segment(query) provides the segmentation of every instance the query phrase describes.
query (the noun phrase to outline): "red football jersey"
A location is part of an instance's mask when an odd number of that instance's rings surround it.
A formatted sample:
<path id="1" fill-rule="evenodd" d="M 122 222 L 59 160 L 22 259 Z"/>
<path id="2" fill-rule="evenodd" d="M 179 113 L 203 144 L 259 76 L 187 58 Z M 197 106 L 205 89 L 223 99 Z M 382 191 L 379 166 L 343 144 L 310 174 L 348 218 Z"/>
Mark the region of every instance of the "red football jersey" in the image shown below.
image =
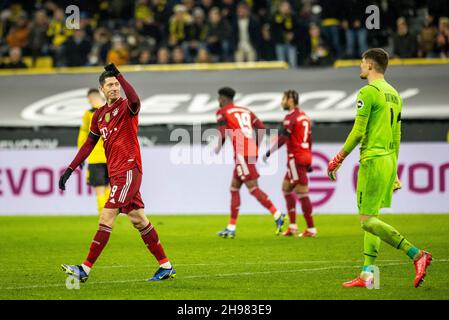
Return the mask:
<path id="1" fill-rule="evenodd" d="M 283 125 L 285 130 L 289 133 L 288 140 L 286 141 L 287 149 L 288 154 L 293 154 L 297 163 L 304 165 L 310 165 L 312 161 L 311 140 L 311 123 L 309 117 L 305 113 L 305 112 L 296 107 L 287 114 L 284 118 Z"/>
<path id="2" fill-rule="evenodd" d="M 234 149 L 234 159 L 238 153 L 246 157 L 258 157 L 258 148 L 255 135 L 254 128 L 259 129 L 264 129 L 263 123 L 261 122 L 253 112 L 246 108 L 233 105 L 229 105 L 219 109 L 216 113 L 217 119 L 219 126 L 224 126 L 227 134 L 231 135 Z"/>
<path id="3" fill-rule="evenodd" d="M 142 163 L 139 143 L 137 138 L 138 126 L 138 111 L 134 115 L 128 105 L 128 100 L 121 97 L 110 106 L 106 104 L 95 112 L 92 119 L 90 131 L 94 134 L 101 136 L 104 142 L 105 153 L 107 160 L 108 173 L 111 177 L 132 169 L 137 165 L 140 172 L 142 172 Z"/>

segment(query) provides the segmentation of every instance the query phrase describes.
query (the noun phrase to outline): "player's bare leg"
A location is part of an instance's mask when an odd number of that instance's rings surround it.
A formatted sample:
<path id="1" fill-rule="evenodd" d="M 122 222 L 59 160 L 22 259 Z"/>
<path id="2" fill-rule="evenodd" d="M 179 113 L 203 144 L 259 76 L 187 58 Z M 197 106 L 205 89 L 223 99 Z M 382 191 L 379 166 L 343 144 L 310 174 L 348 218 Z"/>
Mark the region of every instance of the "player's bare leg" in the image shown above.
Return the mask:
<path id="1" fill-rule="evenodd" d="M 276 230 L 275 232 L 277 235 L 282 232 L 282 227 L 285 220 L 286 214 L 278 210 L 273 204 L 266 193 L 265 193 L 259 188 L 257 179 L 253 179 L 255 180 L 246 181 L 245 184 L 249 191 L 251 195 L 253 195 L 259 202 L 263 206 L 268 209 L 274 218 L 276 226 Z"/>
<path id="2" fill-rule="evenodd" d="M 87 281 L 90 271 L 97 259 L 100 255 L 109 240 L 113 225 L 115 220 L 119 213 L 119 209 L 115 209 L 103 208 L 99 218 L 99 227 L 92 241 L 87 258 L 82 265 L 69 265 L 63 264 L 62 267 L 63 271 L 72 276 L 83 282 Z"/>
<path id="3" fill-rule="evenodd" d="M 108 200 L 110 191 L 109 185 L 104 185 L 106 186 L 97 186 L 95 187 L 95 191 L 97 199 L 97 203 L 98 213 L 101 214 L 102 208 L 103 210 L 105 204 Z"/>
<path id="4" fill-rule="evenodd" d="M 243 183 L 239 179 L 233 178 L 231 182 L 230 191 L 231 195 L 231 199 L 230 218 L 228 226 L 224 229 L 218 232 L 217 235 L 224 238 L 235 238 L 236 225 L 238 217 L 240 205 L 240 189 Z"/>
<path id="5" fill-rule="evenodd" d="M 314 237 L 317 235 L 317 231 L 314 225 L 312 214 L 312 206 L 309 195 L 309 190 L 308 185 L 297 184 L 295 187 L 295 191 L 300 202 L 304 218 L 307 226 L 306 230 L 298 235 L 300 237 Z"/>
<path id="6" fill-rule="evenodd" d="M 427 268 L 430 264 L 432 260 L 432 255 L 428 252 L 419 249 L 413 245 L 394 228 L 381 220 L 375 215 L 360 215 L 359 217 L 362 227 L 370 236 L 365 235 L 365 245 L 364 243 L 365 258 L 364 267 L 362 272 L 359 277 L 354 280 L 344 283 L 343 286 L 350 287 L 366 287 L 370 282 L 373 276 L 369 268 L 374 264 L 377 255 L 381 240 L 387 243 L 393 247 L 402 251 L 407 254 L 407 256 L 413 260 L 416 272 L 414 282 L 414 287 L 417 287 L 421 285 L 426 275 Z"/>
<path id="7" fill-rule="evenodd" d="M 160 242 L 159 237 L 155 229 L 146 216 L 143 209 L 136 209 L 130 211 L 127 215 L 129 219 L 135 228 L 140 232 L 142 239 L 149 250 L 157 260 L 159 264 L 159 267 L 154 276 L 147 280 L 163 280 L 172 278 L 177 274 L 166 255 L 162 246 Z"/>
<path id="8" fill-rule="evenodd" d="M 282 188 L 285 200 L 286 200 L 286 205 L 287 211 L 289 218 L 289 224 L 288 229 L 284 232 L 281 234 L 284 236 L 297 236 L 298 234 L 298 228 L 296 222 L 296 200 L 292 192 L 295 186 L 291 184 L 289 180 L 285 179 L 283 182 Z"/>

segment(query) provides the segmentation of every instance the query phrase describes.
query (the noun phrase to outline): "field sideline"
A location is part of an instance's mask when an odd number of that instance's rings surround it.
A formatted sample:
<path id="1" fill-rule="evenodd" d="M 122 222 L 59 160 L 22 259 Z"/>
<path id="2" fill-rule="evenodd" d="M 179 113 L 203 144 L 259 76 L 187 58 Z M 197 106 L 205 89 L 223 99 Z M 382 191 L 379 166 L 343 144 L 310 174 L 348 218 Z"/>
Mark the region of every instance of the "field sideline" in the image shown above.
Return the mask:
<path id="1" fill-rule="evenodd" d="M 401 252 L 382 243 L 378 264 L 380 268 L 380 290 L 350 289 L 341 287 L 341 283 L 356 277 L 362 264 L 363 234 L 356 215 L 319 215 L 315 217 L 320 237 L 314 239 L 284 238 L 274 236 L 274 224 L 270 215 L 240 215 L 236 239 L 221 239 L 214 234 L 227 224 L 227 215 L 150 215 L 150 220 L 156 227 L 166 251 L 177 271 L 177 276 L 174 280 L 152 283 L 144 281 L 153 274 L 158 265 L 145 247 L 138 233 L 131 225 L 126 217 L 119 217 L 108 245 L 92 271 L 89 280 L 78 289 L 68 290 L 65 285 L 66 276 L 60 269 L 60 263 L 73 264 L 83 262 L 97 225 L 97 217 L 0 217 L 0 299 L 263 299 L 449 299 L 449 215 L 382 215 L 383 219 L 394 226 L 413 243 L 432 252 L 434 259 L 423 287 L 417 289 L 413 288 L 414 268 L 409 259 Z M 299 217 L 300 227 L 304 226 L 303 218 Z"/>

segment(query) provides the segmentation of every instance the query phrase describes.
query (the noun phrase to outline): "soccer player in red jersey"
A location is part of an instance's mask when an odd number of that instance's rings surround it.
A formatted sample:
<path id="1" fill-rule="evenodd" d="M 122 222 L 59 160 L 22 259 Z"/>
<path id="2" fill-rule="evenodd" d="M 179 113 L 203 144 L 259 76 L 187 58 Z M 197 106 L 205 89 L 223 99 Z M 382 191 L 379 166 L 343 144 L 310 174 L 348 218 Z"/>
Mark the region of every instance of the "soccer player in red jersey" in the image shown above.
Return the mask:
<path id="1" fill-rule="evenodd" d="M 284 93 L 281 104 L 283 109 L 289 112 L 283 120 L 283 127 L 277 140 L 266 153 L 263 160 L 266 162 L 270 154 L 285 144 L 287 145 L 287 151 L 288 157 L 287 170 L 282 187 L 286 202 L 290 223 L 288 229 L 282 234 L 286 236 L 315 237 L 317 234 L 312 215 L 312 205 L 308 193 L 308 179 L 307 174 L 311 169 L 312 158 L 311 143 L 311 123 L 309 118 L 305 113 L 298 105 L 299 101 L 299 96 L 297 92 L 293 90 L 289 90 Z M 298 228 L 296 222 L 296 201 L 292 192 L 295 192 L 300 201 L 307 228 L 304 232 L 298 234 Z"/>
<path id="2" fill-rule="evenodd" d="M 144 214 L 144 204 L 139 190 L 142 179 L 142 163 L 140 149 L 137 137 L 138 127 L 138 116 L 140 108 L 140 100 L 135 90 L 118 70 L 114 64 L 108 64 L 99 79 L 100 84 L 99 88 L 106 98 L 107 103 L 95 111 L 92 119 L 89 136 L 78 152 L 76 156 L 59 180 L 59 188 L 65 191 L 65 185 L 72 172 L 87 158 L 100 138 L 103 139 L 111 188 L 108 200 L 100 215 L 99 228 L 94 237 L 87 257 L 82 265 L 62 265 L 62 270 L 82 282 L 86 281 L 93 265 L 108 242 L 116 217 L 121 213 L 126 214 L 136 229 L 138 229 L 145 244 L 158 261 L 160 266 L 150 281 L 173 278 L 176 273 L 165 253 L 155 229 Z M 120 87 L 125 91 L 126 99 L 122 98 L 120 94 Z"/>
<path id="3" fill-rule="evenodd" d="M 259 188 L 258 183 L 259 175 L 256 168 L 256 164 L 258 156 L 258 146 L 259 142 L 263 136 L 262 133 L 265 127 L 262 121 L 258 119 L 255 114 L 246 108 L 234 105 L 235 90 L 226 86 L 218 91 L 220 109 L 216 112 L 218 127 L 221 137 L 221 141 L 215 151 L 218 155 L 228 135 L 232 140 L 234 151 L 235 167 L 231 184 L 231 214 L 228 226 L 217 234 L 224 238 L 235 238 L 235 233 L 240 204 L 240 188 L 244 183 L 249 191 L 264 207 L 270 211 L 274 218 L 276 226 L 276 234 L 281 233 L 285 218 L 285 213 L 281 213 L 273 204 L 267 195 Z M 258 129 L 255 136 L 254 129 Z"/>

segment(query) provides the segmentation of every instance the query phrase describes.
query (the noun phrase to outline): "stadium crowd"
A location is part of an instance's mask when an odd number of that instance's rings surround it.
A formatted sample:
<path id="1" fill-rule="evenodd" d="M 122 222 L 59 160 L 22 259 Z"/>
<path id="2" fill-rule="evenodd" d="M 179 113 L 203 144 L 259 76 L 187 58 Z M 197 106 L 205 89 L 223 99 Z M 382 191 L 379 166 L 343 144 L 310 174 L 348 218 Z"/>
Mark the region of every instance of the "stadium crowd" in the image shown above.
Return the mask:
<path id="1" fill-rule="evenodd" d="M 0 5 L 0 51 L 2 68 L 26 68 L 23 56 L 31 57 L 31 66 L 35 65 L 38 57 L 50 57 L 54 67 L 71 66 L 96 66 L 112 62 L 117 65 L 138 64 L 196 63 L 241 61 L 287 61 L 291 67 L 304 66 L 329 65 L 336 59 L 358 58 L 368 47 L 384 47 L 395 57 L 405 58 L 416 57 L 449 57 L 449 0 L 338 0 L 245 0 L 117 0 L 23 1 L 5 0 Z M 374 3 L 380 10 L 380 28 L 371 30 L 364 28 L 368 15 L 364 10 Z M 65 9 L 70 5 L 77 5 L 80 10 L 79 28 L 69 29 L 66 25 L 66 19 L 71 13 L 66 14 Z"/>

